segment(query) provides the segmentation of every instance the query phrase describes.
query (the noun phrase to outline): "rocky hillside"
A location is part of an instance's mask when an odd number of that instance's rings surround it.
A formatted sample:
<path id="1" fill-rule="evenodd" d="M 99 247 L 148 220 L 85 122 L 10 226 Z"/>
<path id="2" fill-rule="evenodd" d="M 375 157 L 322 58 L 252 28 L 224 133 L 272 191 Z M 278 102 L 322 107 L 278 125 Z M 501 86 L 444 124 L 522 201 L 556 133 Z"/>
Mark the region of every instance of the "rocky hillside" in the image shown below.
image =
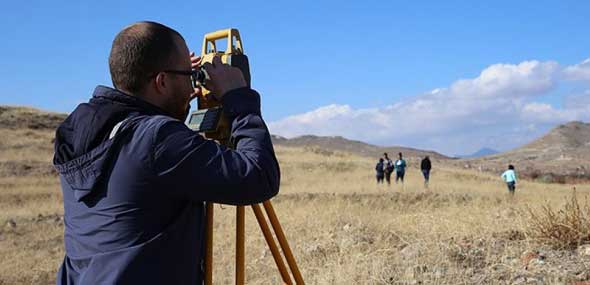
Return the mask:
<path id="1" fill-rule="evenodd" d="M 485 171 L 501 172 L 509 164 L 513 164 L 521 175 L 552 181 L 563 182 L 566 180 L 572 180 L 581 179 L 585 180 L 590 178 L 590 123 L 576 122 L 577 121 L 561 125 L 556 127 L 540 138 L 528 144 L 510 151 L 480 158 L 463 160 L 459 161 L 465 168 L 473 168 Z"/>

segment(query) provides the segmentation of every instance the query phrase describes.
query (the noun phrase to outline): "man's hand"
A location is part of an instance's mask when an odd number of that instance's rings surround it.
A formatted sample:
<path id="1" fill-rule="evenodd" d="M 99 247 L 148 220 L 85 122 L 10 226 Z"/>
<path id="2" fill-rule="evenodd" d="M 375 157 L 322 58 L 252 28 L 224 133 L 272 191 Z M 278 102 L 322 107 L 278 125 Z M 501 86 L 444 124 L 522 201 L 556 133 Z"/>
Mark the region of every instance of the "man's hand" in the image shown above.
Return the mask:
<path id="1" fill-rule="evenodd" d="M 203 66 L 211 79 L 205 82 L 206 88 L 210 90 L 214 96 L 216 100 L 221 101 L 222 97 L 229 91 L 248 86 L 240 69 L 226 64 L 223 64 L 219 56 L 215 56 L 212 63 L 204 63 Z"/>
<path id="2" fill-rule="evenodd" d="M 190 53 L 191 67 L 192 69 L 196 69 L 200 68 L 201 63 L 201 59 L 202 60 L 200 56 L 195 56 L 195 53 L 193 52 Z M 197 87 L 195 88 L 193 88 L 193 93 L 191 93 L 189 102 L 201 95 L 201 88 Z"/>

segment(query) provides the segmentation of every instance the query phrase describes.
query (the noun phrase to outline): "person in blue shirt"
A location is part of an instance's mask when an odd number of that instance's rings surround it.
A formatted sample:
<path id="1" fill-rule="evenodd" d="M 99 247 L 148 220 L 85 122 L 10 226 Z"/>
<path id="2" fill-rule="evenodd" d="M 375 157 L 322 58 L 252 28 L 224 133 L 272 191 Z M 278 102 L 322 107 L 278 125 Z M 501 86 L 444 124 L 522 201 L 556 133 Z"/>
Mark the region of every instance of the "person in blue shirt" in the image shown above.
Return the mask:
<path id="1" fill-rule="evenodd" d="M 376 179 L 378 184 L 382 184 L 384 179 L 384 159 L 382 158 L 381 157 L 375 167 L 376 175 Z"/>
<path id="2" fill-rule="evenodd" d="M 507 185 L 509 193 L 513 195 L 514 195 L 515 191 L 517 178 L 516 175 L 514 166 L 510 164 L 508 167 L 508 171 L 507 169 L 501 176 L 504 181 Z"/>
<path id="3" fill-rule="evenodd" d="M 239 69 L 222 63 L 218 56 L 212 62 L 201 65 L 200 58 L 190 53 L 183 37 L 174 30 L 156 22 L 139 22 L 124 28 L 114 39 L 109 58 L 109 68 L 114 88 L 98 86 L 88 102 L 80 104 L 57 128 L 53 163 L 59 174 L 63 196 L 65 255 L 57 276 L 56 284 L 202 284 L 205 246 L 205 202 L 244 205 L 263 202 L 279 193 L 280 171 L 267 127 L 261 116 L 259 94 L 248 87 L 243 75 Z M 185 125 L 191 99 L 200 96 L 200 89 L 191 82 L 191 70 L 201 67 L 207 71 L 209 78 L 205 83 L 213 96 L 205 100 L 219 100 L 231 125 L 231 149 L 205 138 Z"/>
<path id="4" fill-rule="evenodd" d="M 400 179 L 403 185 L 404 182 L 405 170 L 407 166 L 406 162 L 403 158 L 403 156 L 401 152 L 398 154 L 399 159 L 395 161 L 394 165 L 396 174 L 396 182 L 397 184 Z"/>

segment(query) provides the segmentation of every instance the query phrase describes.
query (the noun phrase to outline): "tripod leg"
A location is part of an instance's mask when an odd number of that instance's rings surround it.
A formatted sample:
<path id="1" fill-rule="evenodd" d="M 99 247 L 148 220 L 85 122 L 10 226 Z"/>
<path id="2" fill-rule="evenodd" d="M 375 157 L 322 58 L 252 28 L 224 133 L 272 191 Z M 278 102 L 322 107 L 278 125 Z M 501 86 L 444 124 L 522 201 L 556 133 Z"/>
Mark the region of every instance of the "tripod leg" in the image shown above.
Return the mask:
<path id="1" fill-rule="evenodd" d="M 204 285 L 212 285 L 212 267 L 213 245 L 213 221 L 214 207 L 213 203 L 208 202 L 206 205 L 206 243 L 205 264 L 205 268 Z"/>
<path id="2" fill-rule="evenodd" d="M 236 224 L 236 285 L 243 285 L 245 281 L 245 225 L 244 206 L 237 206 L 236 213 L 237 217 Z"/>
<path id="3" fill-rule="evenodd" d="M 292 281 L 283 260 L 278 248 L 275 242 L 269 227 L 263 214 L 259 204 L 251 204 L 252 208 L 255 214 L 257 220 L 262 232 L 271 252 L 275 262 L 278 268 L 283 281 L 286 284 L 291 285 Z"/>
<path id="4" fill-rule="evenodd" d="M 271 224 L 274 230 L 280 245 L 286 258 L 297 285 L 298 284 L 304 284 L 304 282 L 293 255 L 289 246 L 287 240 L 272 206 L 270 200 L 266 200 L 263 204 L 269 218 Z"/>

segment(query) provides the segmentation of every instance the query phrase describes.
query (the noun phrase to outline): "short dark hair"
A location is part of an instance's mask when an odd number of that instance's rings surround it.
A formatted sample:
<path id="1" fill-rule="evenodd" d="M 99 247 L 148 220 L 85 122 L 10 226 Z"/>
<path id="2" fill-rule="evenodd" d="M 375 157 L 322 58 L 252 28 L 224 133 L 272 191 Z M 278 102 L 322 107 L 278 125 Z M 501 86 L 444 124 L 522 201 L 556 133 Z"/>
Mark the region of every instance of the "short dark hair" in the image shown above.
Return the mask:
<path id="1" fill-rule="evenodd" d="M 164 25 L 153 22 L 145 21 L 133 24 L 125 28 L 117 35 L 113 41 L 112 47 L 109 58 L 109 67 L 113 84 L 115 88 L 132 93 L 140 92 L 155 73 L 169 67 L 178 48 L 176 40 L 176 37 L 184 38 L 176 31 Z"/>
<path id="2" fill-rule="evenodd" d="M 514 166 L 510 164 L 508 167 L 508 169 L 513 170 L 514 170 Z"/>

